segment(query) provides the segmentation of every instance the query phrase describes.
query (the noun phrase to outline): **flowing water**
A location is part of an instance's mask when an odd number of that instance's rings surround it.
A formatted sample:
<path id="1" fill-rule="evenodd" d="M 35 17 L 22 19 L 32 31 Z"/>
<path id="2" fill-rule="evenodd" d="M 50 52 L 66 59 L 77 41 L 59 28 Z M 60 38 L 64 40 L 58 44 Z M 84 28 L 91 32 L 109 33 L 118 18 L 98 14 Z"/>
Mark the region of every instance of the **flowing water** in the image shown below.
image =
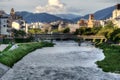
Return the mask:
<path id="1" fill-rule="evenodd" d="M 41 49 L 39 49 L 29 54 L 20 61 L 13 66 L 13 68 L 8 71 L 1 79 L 2 80 L 120 80 L 120 75 L 111 73 L 106 73 L 101 70 L 102 69 L 97 68 L 97 66 L 95 63 L 96 61 L 104 59 L 104 54 L 103 54 L 101 49 L 96 48 L 89 43 L 82 43 L 81 46 L 78 46 L 78 44 L 72 41 L 61 41 L 59 42 L 54 42 L 57 44 L 53 47 L 49 47 Z"/>

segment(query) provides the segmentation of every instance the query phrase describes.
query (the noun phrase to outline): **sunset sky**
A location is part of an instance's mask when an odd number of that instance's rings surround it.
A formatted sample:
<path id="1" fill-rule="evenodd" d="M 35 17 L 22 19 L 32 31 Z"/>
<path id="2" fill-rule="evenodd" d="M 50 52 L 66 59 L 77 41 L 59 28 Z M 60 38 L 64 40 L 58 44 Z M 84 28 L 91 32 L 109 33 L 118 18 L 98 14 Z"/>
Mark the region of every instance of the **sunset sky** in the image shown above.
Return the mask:
<path id="1" fill-rule="evenodd" d="M 34 12 L 40 13 L 44 12 L 57 14 L 58 13 L 72 13 L 76 14 L 83 15 L 90 13 L 93 13 L 98 10 L 108 7 L 112 6 L 118 3 L 120 1 L 118 0 L 0 0 L 0 8 L 1 10 L 5 10 L 7 13 L 10 12 L 10 9 L 13 8 L 17 11 L 27 11 L 32 12 L 36 13 Z"/>

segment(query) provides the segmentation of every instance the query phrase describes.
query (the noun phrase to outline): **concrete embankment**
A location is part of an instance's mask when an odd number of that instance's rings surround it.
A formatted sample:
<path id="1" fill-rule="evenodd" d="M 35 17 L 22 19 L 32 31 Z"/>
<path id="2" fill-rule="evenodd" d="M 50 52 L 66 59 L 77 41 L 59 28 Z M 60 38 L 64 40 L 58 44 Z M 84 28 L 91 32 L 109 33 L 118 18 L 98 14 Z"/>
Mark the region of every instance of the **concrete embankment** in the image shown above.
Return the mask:
<path id="1" fill-rule="evenodd" d="M 6 75 L 6 73 L 10 68 L 0 63 L 0 77 L 2 77 L 5 73 Z"/>

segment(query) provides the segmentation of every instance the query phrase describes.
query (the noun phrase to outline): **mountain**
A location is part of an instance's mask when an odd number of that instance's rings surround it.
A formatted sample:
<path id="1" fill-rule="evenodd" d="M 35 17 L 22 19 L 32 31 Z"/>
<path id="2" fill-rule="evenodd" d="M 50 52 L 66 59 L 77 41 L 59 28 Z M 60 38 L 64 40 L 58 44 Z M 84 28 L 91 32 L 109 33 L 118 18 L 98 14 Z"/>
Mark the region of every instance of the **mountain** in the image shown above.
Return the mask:
<path id="1" fill-rule="evenodd" d="M 16 14 L 22 16 L 24 20 L 28 23 L 37 22 L 51 22 L 60 20 L 64 21 L 71 22 L 70 20 L 64 19 L 61 18 L 54 15 L 53 15 L 46 13 L 32 13 L 24 11 L 20 12 L 16 12 Z"/>
<path id="2" fill-rule="evenodd" d="M 86 16 L 82 16 L 71 14 L 56 14 L 54 15 L 46 13 L 32 13 L 24 11 L 20 12 L 16 12 L 16 14 L 22 16 L 24 20 L 25 19 L 27 22 L 27 23 L 36 22 L 51 22 L 60 20 L 70 22 L 76 22 L 82 18 L 84 19 L 88 19 L 89 18 L 89 14 L 85 15 Z M 113 7 L 109 7 L 95 12 L 94 15 L 95 19 L 97 20 L 101 20 L 110 18 L 112 15 L 112 13 L 115 8 L 115 6 L 111 6 Z"/>
<path id="3" fill-rule="evenodd" d="M 70 20 L 74 19 L 78 17 L 80 17 L 80 15 L 70 14 L 56 14 L 56 16 L 62 18 L 62 19 L 66 19 Z"/>
<path id="4" fill-rule="evenodd" d="M 109 7 L 95 12 L 94 15 L 95 19 L 98 20 L 102 20 L 110 18 L 112 15 L 112 13 L 115 8 L 115 6 L 111 6 L 113 7 Z M 74 21 L 77 21 L 81 19 L 81 18 L 86 19 L 90 18 L 89 17 L 89 14 L 86 15 L 82 17 L 75 18 Z"/>

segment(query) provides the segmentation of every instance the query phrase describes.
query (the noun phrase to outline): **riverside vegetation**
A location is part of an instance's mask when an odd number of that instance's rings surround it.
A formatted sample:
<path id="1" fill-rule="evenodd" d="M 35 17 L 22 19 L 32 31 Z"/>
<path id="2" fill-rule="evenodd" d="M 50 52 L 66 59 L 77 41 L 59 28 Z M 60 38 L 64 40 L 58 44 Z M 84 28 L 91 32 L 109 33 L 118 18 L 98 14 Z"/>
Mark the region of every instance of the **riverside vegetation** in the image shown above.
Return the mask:
<path id="1" fill-rule="evenodd" d="M 103 71 L 109 72 L 113 72 L 120 73 L 120 61 L 119 63 L 120 59 L 120 46 L 118 45 L 113 45 L 111 44 L 116 44 L 120 43 L 120 28 L 117 28 L 116 25 L 115 27 L 113 23 L 108 21 L 107 23 L 108 24 L 103 27 L 96 27 L 90 28 L 82 27 L 78 29 L 75 29 L 77 30 L 73 33 L 76 35 L 96 35 L 101 36 L 101 35 L 106 37 L 107 39 L 107 43 L 110 43 L 108 44 L 104 43 L 100 44 L 98 40 L 98 42 L 95 42 L 97 47 L 101 48 L 101 50 L 102 48 L 105 55 L 105 59 L 101 61 L 95 62 L 99 65 L 97 66 L 103 69 Z M 42 30 L 38 31 L 32 30 L 31 33 L 34 34 L 37 32 L 38 33 Z M 66 32 L 68 33 L 70 30 L 68 29 L 66 29 L 61 33 Z M 58 30 L 56 29 L 54 30 L 52 31 L 54 32 L 58 32 Z"/>
<path id="2" fill-rule="evenodd" d="M 105 56 L 105 59 L 101 61 L 97 61 L 96 63 L 98 66 L 98 67 L 102 68 L 103 71 L 108 72 L 120 73 L 120 45 L 116 45 L 117 44 L 119 44 L 120 42 L 120 28 L 118 28 L 115 26 L 114 26 L 112 22 L 108 22 L 106 26 L 105 27 L 101 27 L 97 28 L 99 27 L 95 28 L 97 27 L 91 28 L 83 28 L 85 27 L 75 30 L 77 31 L 73 34 L 88 35 L 101 35 L 106 37 L 107 38 L 107 42 L 105 43 L 99 43 L 99 41 L 95 42 L 96 43 L 96 47 L 98 47 L 104 50 L 103 51 L 103 52 Z M 114 43 L 115 45 L 113 45 Z"/>
<path id="3" fill-rule="evenodd" d="M 97 61 L 96 63 L 98 64 L 98 67 L 102 68 L 103 71 L 108 72 L 120 73 L 120 46 L 118 45 L 112 45 L 105 43 L 101 43 L 103 44 L 95 45 L 98 47 L 102 49 L 103 49 L 104 55 L 105 55 L 105 59 L 101 61 Z"/>
<path id="4" fill-rule="evenodd" d="M 82 27 L 79 29 L 75 29 L 77 30 L 73 33 L 76 35 L 98 35 L 102 36 L 101 35 L 106 37 L 107 39 L 107 43 L 105 43 L 99 44 L 99 40 L 97 43 L 96 41 L 96 46 L 102 49 L 103 49 L 103 51 L 105 55 L 105 59 L 101 61 L 98 61 L 95 63 L 99 65 L 97 66 L 103 69 L 103 71 L 110 72 L 120 73 L 120 46 L 118 45 L 113 45 L 110 43 L 116 44 L 120 43 L 120 28 L 115 27 L 112 23 L 113 22 L 108 22 L 106 26 L 102 27 L 98 27 L 90 28 Z M 19 48 L 16 49 L 12 51 L 5 51 L 1 53 L 0 54 L 0 62 L 11 67 L 18 61 L 30 52 L 38 48 L 41 48 L 47 46 L 53 46 L 53 44 L 52 43 L 48 43 L 42 42 L 40 43 L 33 43 L 23 44 L 19 44 Z M 31 34 L 35 34 L 41 32 L 41 30 L 36 30 L 38 31 L 33 30 L 32 29 Z M 63 31 L 65 33 L 69 33 L 70 30 L 67 28 Z M 55 29 L 55 32 L 59 31 Z M 108 43 L 110 44 L 107 44 Z"/>
<path id="5" fill-rule="evenodd" d="M 21 59 L 26 55 L 31 52 L 39 48 L 46 47 L 51 47 L 55 44 L 47 42 L 46 42 L 35 42 L 31 43 L 24 43 L 18 44 L 19 47 L 13 50 L 7 50 L 11 47 L 10 46 L 6 48 L 3 52 L 0 53 L 0 62 L 10 67 L 12 67 L 15 63 Z"/>

